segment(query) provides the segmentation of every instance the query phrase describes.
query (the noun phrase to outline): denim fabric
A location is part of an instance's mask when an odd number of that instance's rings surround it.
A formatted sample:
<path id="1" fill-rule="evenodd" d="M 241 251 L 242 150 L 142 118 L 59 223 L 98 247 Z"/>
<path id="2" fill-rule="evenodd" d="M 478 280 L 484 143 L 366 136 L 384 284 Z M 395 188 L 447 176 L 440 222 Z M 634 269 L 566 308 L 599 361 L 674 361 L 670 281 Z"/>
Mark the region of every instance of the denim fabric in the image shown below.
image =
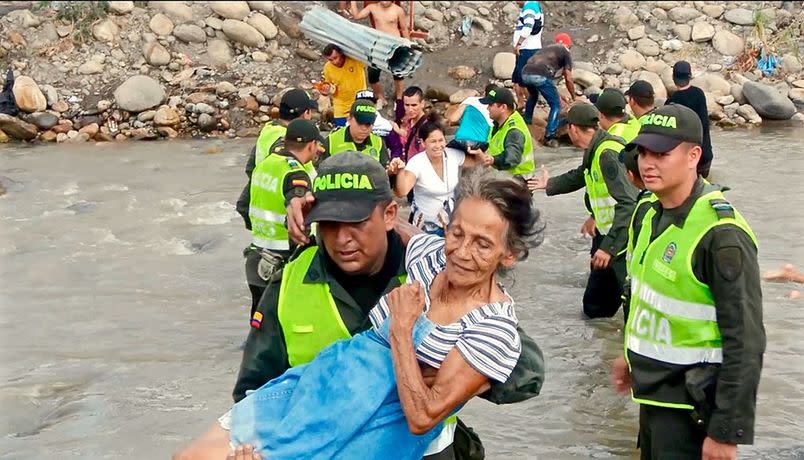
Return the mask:
<path id="1" fill-rule="evenodd" d="M 522 70 L 527 62 L 539 49 L 520 49 L 519 53 L 516 58 L 514 71 L 512 75 L 512 82 L 518 84 L 523 84 L 522 75 Z"/>
<path id="2" fill-rule="evenodd" d="M 540 75 L 522 75 L 523 82 L 530 94 L 526 103 L 524 118 L 526 123 L 531 124 L 534 109 L 540 94 L 544 97 L 550 107 L 547 124 L 545 137 L 549 138 L 554 136 L 558 128 L 558 117 L 560 110 L 560 96 L 553 80 Z"/>
<path id="3" fill-rule="evenodd" d="M 336 117 L 334 118 L 333 119 L 333 125 L 337 128 L 346 126 L 347 124 L 348 117 Z"/>
<path id="4" fill-rule="evenodd" d="M 390 320 L 386 320 L 379 330 L 371 329 L 350 339 L 339 341 L 321 351 L 311 363 L 294 367 L 249 395 L 234 406 L 232 413 L 231 441 L 234 445 L 251 444 L 264 458 L 279 459 L 387 459 L 420 459 L 433 439 L 439 435 L 443 427 L 443 421 L 424 435 L 411 435 L 399 400 L 388 337 Z M 414 326 L 413 338 L 415 347 L 430 333 L 434 326 L 423 314 Z"/>

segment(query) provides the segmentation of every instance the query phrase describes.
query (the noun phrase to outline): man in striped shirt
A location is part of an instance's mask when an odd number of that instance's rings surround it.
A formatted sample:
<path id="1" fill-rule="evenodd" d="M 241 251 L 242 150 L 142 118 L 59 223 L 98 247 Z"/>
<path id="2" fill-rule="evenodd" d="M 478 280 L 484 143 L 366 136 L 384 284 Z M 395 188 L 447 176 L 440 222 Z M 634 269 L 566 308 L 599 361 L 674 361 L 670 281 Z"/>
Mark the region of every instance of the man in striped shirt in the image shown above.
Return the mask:
<path id="1" fill-rule="evenodd" d="M 512 81 L 515 85 L 515 92 L 519 100 L 518 106 L 524 106 L 524 102 L 528 97 L 527 89 L 522 83 L 522 69 L 527 61 L 542 47 L 541 39 L 543 26 L 543 16 L 540 5 L 538 1 L 517 1 L 521 8 L 515 29 L 513 35 L 513 50 L 517 57 L 514 71 L 512 77 Z"/>

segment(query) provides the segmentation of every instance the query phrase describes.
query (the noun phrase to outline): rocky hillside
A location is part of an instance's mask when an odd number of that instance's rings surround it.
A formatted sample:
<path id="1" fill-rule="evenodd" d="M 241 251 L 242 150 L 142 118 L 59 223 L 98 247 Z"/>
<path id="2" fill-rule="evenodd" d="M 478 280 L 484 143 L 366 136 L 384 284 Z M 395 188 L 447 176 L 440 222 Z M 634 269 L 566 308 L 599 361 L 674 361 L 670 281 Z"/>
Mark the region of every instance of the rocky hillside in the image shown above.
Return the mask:
<path id="1" fill-rule="evenodd" d="M 83 142 L 185 136 L 252 137 L 277 111 L 275 104 L 285 87 L 302 86 L 318 99 L 324 121 L 329 115 L 329 101 L 311 88 L 323 65 L 318 46 L 304 39 L 297 24 L 307 8 L 320 4 L 334 9 L 336 2 L 272 2 L 268 1 L 148 2 L 114 1 L 106 2 L 0 2 L 0 61 L 15 72 L 14 95 L 22 113 L 17 117 L 0 114 L 0 139 Z M 576 40 L 574 81 L 587 93 L 609 86 L 624 88 L 637 78 L 651 81 L 661 97 L 673 90 L 669 66 L 679 58 L 691 61 L 696 78 L 694 82 L 708 93 L 712 118 L 725 126 L 761 123 L 763 119 L 804 119 L 804 75 L 799 57 L 804 16 L 801 2 L 547 2 L 542 2 L 546 17 L 545 43 L 558 31 L 569 31 Z M 509 85 L 514 56 L 507 51 L 518 8 L 513 1 L 472 2 L 418 1 L 415 8 L 415 27 L 430 34 L 421 44 L 427 53 L 418 81 L 427 86 L 437 108 L 445 110 L 473 92 L 471 88 L 481 88 L 490 77 Z M 764 47 L 782 60 L 773 74 L 766 76 L 756 68 L 756 51 Z"/>

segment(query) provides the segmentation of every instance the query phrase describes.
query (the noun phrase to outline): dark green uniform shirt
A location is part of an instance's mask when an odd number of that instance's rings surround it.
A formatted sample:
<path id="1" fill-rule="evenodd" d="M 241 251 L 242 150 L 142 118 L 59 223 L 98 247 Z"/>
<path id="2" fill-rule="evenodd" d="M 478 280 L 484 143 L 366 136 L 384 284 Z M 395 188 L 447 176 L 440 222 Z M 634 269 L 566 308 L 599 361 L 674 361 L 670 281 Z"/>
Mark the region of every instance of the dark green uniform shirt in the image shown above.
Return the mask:
<path id="1" fill-rule="evenodd" d="M 504 149 L 502 153 L 494 157 L 494 168 L 505 171 L 514 168 L 520 164 L 524 155 L 524 150 L 526 139 L 524 134 L 519 129 L 511 129 L 506 134 L 504 140 Z M 500 128 L 495 121 L 491 134 L 492 138 Z"/>
<path id="2" fill-rule="evenodd" d="M 251 223 L 249 215 L 250 194 L 251 180 L 253 172 L 256 166 L 256 144 L 252 149 L 248 157 L 245 170 L 248 180 L 236 203 L 236 210 L 244 220 L 246 229 L 251 230 Z M 284 138 L 281 137 L 275 141 L 269 149 L 270 152 L 278 151 L 282 149 L 284 145 Z"/>
<path id="3" fill-rule="evenodd" d="M 756 398 L 766 341 L 762 317 L 762 298 L 756 246 L 750 236 L 734 224 L 718 225 L 703 236 L 693 254 L 692 267 L 695 277 L 710 288 L 714 298 L 718 325 L 722 336 L 723 360 L 718 374 L 714 408 L 707 431 L 708 435 L 718 441 L 737 444 L 749 444 L 753 442 L 755 418 Z M 689 198 L 678 208 L 664 210 L 658 201 L 649 206 L 639 206 L 634 217 L 634 238 L 638 235 L 644 215 L 650 207 L 657 211 L 652 223 L 652 235 L 658 236 L 672 224 L 682 229 L 686 218 L 695 202 L 702 194 L 705 183 L 700 177 L 695 184 Z M 657 369 L 656 381 L 662 378 L 662 371 Z"/>
<path id="4" fill-rule="evenodd" d="M 618 159 L 618 152 L 606 148 L 602 153 L 600 164 L 609 193 L 616 202 L 612 226 L 599 247 L 612 256 L 619 254 L 626 247 L 628 236 L 627 229 L 632 217 L 638 191 L 628 179 L 624 166 Z M 569 171 L 559 176 L 550 178 L 545 189 L 547 196 L 570 193 L 585 187 L 584 171 L 591 167 L 593 154 L 599 143 L 605 140 L 614 140 L 622 143 L 621 139 L 599 129 L 594 135 L 588 148 L 584 151 L 582 163 L 578 168 Z"/>

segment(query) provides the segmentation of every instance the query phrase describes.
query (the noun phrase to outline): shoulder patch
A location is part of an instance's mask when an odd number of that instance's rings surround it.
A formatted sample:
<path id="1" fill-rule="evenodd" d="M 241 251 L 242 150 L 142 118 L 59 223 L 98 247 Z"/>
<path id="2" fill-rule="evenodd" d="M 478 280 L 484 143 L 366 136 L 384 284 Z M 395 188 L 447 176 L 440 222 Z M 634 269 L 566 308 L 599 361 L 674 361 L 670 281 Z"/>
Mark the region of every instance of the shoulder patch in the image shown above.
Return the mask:
<path id="1" fill-rule="evenodd" d="M 301 166 L 299 162 L 294 158 L 290 157 L 287 157 L 287 162 L 289 166 L 294 168 L 299 167 Z"/>
<path id="2" fill-rule="evenodd" d="M 709 200 L 710 204 L 717 214 L 719 219 L 730 218 L 735 218 L 735 212 L 731 204 L 727 201 L 723 199 L 713 199 Z"/>
<path id="3" fill-rule="evenodd" d="M 514 119 L 508 121 L 508 126 L 512 126 L 511 127 L 515 126 L 516 123 Z"/>
<path id="4" fill-rule="evenodd" d="M 717 270 L 724 279 L 730 282 L 735 281 L 742 271 L 743 263 L 743 258 L 741 249 L 738 247 L 725 247 L 717 250 L 714 255 L 715 265 Z"/>

